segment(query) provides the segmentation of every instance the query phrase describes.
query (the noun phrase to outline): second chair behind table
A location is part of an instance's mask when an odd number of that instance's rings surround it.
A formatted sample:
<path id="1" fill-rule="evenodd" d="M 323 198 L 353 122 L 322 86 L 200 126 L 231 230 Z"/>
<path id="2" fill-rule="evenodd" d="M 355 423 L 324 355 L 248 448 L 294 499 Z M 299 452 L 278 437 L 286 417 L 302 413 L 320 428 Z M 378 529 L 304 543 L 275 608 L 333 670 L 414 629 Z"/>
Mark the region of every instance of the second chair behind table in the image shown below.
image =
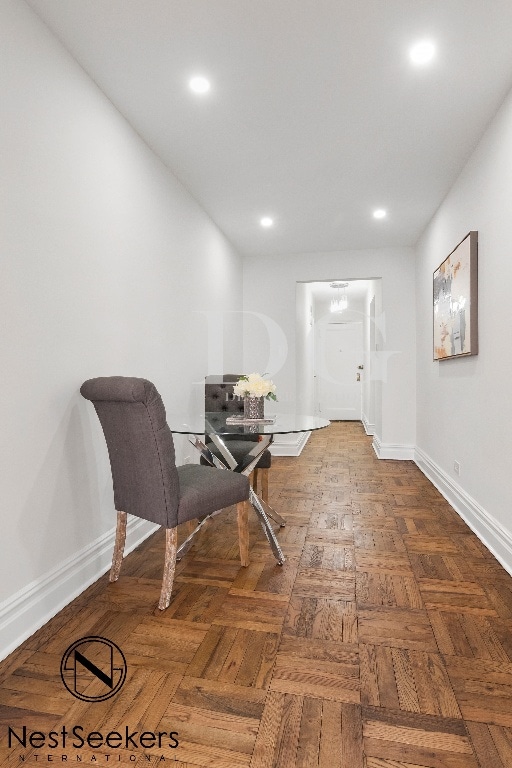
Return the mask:
<path id="1" fill-rule="evenodd" d="M 243 414 L 244 406 L 242 400 L 234 396 L 233 389 L 240 376 L 236 374 L 209 375 L 205 379 L 205 412 L 209 413 L 216 412 L 227 412 L 237 414 Z M 258 484 L 261 497 L 268 504 L 268 476 L 272 458 L 270 450 L 264 450 L 252 475 L 254 491 L 257 491 Z M 229 443 L 228 449 L 238 463 L 244 458 L 251 448 L 250 444 L 259 440 L 258 435 L 238 435 L 223 435 L 223 440 Z M 218 457 L 222 458 L 219 451 L 211 442 L 207 440 L 210 451 Z"/>

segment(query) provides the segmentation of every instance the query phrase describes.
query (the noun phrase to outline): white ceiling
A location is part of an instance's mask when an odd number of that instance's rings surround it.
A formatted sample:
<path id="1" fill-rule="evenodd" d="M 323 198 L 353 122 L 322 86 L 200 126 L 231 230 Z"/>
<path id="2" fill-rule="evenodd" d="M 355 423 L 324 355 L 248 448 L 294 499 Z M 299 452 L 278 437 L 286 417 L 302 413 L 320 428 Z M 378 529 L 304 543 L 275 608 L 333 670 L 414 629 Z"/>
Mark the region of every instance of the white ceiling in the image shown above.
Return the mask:
<path id="1" fill-rule="evenodd" d="M 195 197 L 242 254 L 268 254 L 413 245 L 449 189 L 512 84 L 512 0 L 152 0 L 27 0 L 147 143 Z M 424 36 L 436 40 L 438 55 L 430 67 L 416 69 L 408 62 L 408 46 Z M 211 79 L 213 89 L 204 97 L 193 96 L 186 85 L 190 76 L 200 73 Z M 388 209 L 388 219 L 377 222 L 370 216 L 375 206 Z M 275 227 L 264 231 L 258 219 L 267 213 L 275 218 Z"/>

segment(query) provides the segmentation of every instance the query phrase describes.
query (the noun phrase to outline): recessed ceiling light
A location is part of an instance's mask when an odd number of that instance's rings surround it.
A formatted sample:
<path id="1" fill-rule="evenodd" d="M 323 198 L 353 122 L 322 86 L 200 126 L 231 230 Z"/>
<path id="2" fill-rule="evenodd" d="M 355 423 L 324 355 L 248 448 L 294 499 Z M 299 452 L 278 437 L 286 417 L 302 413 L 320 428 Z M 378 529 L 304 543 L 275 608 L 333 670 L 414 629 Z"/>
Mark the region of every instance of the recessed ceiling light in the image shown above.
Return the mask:
<path id="1" fill-rule="evenodd" d="M 189 80 L 189 87 L 194 93 L 201 94 L 207 93 L 210 89 L 211 85 L 208 79 L 202 76 L 195 76 Z"/>
<path id="2" fill-rule="evenodd" d="M 373 213 L 373 217 L 376 219 L 382 219 L 386 218 L 387 214 L 386 210 L 382 209 L 375 209 Z"/>
<path id="3" fill-rule="evenodd" d="M 430 40 L 421 40 L 410 48 L 409 53 L 411 61 L 416 65 L 424 65 L 430 63 L 436 52 L 435 44 Z"/>
<path id="4" fill-rule="evenodd" d="M 260 223 L 262 227 L 267 228 L 272 227 L 274 223 L 273 219 L 271 217 L 265 216 L 260 219 Z"/>

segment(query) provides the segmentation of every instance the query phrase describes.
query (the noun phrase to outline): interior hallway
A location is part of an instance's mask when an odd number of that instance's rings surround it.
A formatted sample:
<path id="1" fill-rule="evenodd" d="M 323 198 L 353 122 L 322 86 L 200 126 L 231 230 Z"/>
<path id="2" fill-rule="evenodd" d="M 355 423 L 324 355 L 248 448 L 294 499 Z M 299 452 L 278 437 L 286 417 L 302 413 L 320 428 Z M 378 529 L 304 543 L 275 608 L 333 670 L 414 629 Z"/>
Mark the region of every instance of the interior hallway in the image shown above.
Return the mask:
<path id="1" fill-rule="evenodd" d="M 179 748 L 138 750 L 132 763 L 125 751 L 120 756 L 121 765 L 154 765 L 161 755 L 175 766 L 343 768 L 511 768 L 512 757 L 512 580 L 412 462 L 378 461 L 360 423 L 337 423 L 312 435 L 300 458 L 274 458 L 270 476 L 270 501 L 288 522 L 278 535 L 288 562 L 278 568 L 254 517 L 251 526 L 251 565 L 240 569 L 234 510 L 217 517 L 178 566 L 171 605 L 164 614 L 157 610 L 163 562 L 163 535 L 157 534 L 126 558 L 118 583 L 109 585 L 105 576 L 0 664 L 0 718 L 4 724 L 46 731 L 79 723 L 89 730 L 138 729 L 179 732 Z M 74 700 L 61 684 L 59 670 L 62 653 L 76 638 L 96 634 L 117 642 L 127 657 L 128 673 L 124 688 L 114 699 L 91 704 Z M 117 750 L 8 749 L 4 738 L 0 745 L 1 765 L 19 765 L 19 754 L 40 753 L 39 762 L 66 751 L 69 762 L 90 761 L 93 751 L 101 765 Z"/>

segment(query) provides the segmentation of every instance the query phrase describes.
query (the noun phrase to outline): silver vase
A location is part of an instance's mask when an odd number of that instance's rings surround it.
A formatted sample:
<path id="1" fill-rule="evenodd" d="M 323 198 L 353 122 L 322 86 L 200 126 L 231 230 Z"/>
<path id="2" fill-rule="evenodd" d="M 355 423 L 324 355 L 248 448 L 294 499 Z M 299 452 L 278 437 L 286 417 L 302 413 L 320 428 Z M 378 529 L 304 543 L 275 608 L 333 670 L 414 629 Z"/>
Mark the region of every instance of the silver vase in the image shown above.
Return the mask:
<path id="1" fill-rule="evenodd" d="M 244 399 L 244 417 L 247 419 L 264 419 L 264 397 L 255 397 L 245 396 Z"/>

